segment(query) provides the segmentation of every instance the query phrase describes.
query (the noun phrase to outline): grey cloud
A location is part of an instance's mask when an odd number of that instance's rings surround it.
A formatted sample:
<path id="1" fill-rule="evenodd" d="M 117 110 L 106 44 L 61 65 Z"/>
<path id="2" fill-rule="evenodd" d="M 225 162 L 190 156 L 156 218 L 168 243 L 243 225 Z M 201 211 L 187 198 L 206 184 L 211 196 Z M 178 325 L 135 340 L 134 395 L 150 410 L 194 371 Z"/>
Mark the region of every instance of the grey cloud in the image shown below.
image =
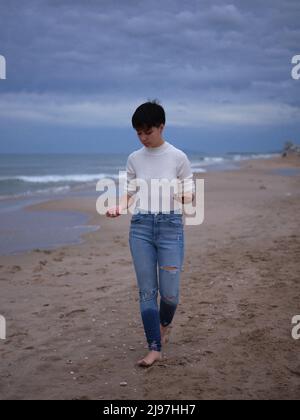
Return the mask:
<path id="1" fill-rule="evenodd" d="M 0 28 L 0 52 L 6 56 L 8 64 L 8 80 L 0 86 L 2 92 L 33 92 L 51 95 L 70 95 L 87 98 L 91 97 L 96 93 L 129 98 L 162 94 L 165 99 L 175 101 L 180 98 L 227 101 L 240 104 L 261 103 L 271 100 L 279 104 L 300 104 L 300 99 L 295 96 L 295 82 L 290 79 L 291 56 L 299 52 L 295 48 L 300 45 L 300 32 L 297 26 L 300 14 L 298 1 L 224 1 L 137 1 L 30 1 L 22 3 L 13 0 L 3 6 Z"/>
<path id="2" fill-rule="evenodd" d="M 234 4 L 226 4 L 224 5 L 213 5 L 209 11 L 205 15 L 209 23 L 210 23 L 218 27 L 219 25 L 223 29 L 232 30 L 242 28 L 242 25 L 245 24 L 245 18 L 237 8 Z"/>

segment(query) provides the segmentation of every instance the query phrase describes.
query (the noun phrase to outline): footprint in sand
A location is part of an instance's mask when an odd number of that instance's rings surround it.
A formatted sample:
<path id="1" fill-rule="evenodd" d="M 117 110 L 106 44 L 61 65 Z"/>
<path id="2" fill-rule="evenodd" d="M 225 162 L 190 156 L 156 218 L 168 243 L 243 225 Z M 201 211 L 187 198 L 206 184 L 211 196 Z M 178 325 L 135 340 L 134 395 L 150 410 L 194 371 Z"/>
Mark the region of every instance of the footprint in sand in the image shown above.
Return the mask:
<path id="1" fill-rule="evenodd" d="M 123 238 L 121 236 L 117 236 L 113 238 L 114 243 L 120 243 Z"/>
<path id="2" fill-rule="evenodd" d="M 70 272 L 66 271 L 65 272 L 57 274 L 56 277 L 60 277 L 65 276 L 71 274 Z"/>
<path id="3" fill-rule="evenodd" d="M 43 270 L 43 268 L 47 263 L 47 261 L 39 261 L 39 264 L 33 269 L 33 273 L 39 272 Z"/>
<path id="4" fill-rule="evenodd" d="M 39 275 L 36 275 L 32 277 L 32 280 L 35 281 L 42 281 L 43 279 L 44 278 Z M 30 282 L 29 282 L 26 284 L 30 284 Z"/>
<path id="5" fill-rule="evenodd" d="M 95 272 L 97 273 L 101 272 L 102 274 L 106 274 L 107 273 L 107 269 L 105 268 L 98 268 L 100 269 L 96 269 Z"/>
<path id="6" fill-rule="evenodd" d="M 16 343 L 16 345 L 22 345 L 24 340 L 28 335 L 28 333 L 23 331 L 23 332 L 18 331 L 14 333 L 12 333 L 9 337 L 9 341 L 7 341 L 7 343 L 11 342 L 11 339 L 14 339 L 14 343 Z"/>
<path id="7" fill-rule="evenodd" d="M 62 261 L 64 256 L 65 256 L 65 252 L 59 252 L 53 259 L 56 261 Z"/>
<path id="8" fill-rule="evenodd" d="M 69 317 L 74 316 L 79 313 L 83 313 L 86 312 L 86 309 L 76 309 L 64 315 L 65 317 Z"/>
<path id="9" fill-rule="evenodd" d="M 96 290 L 101 291 L 106 291 L 110 289 L 112 287 L 108 286 L 100 286 L 102 287 L 97 287 Z"/>
<path id="10" fill-rule="evenodd" d="M 72 318 L 76 316 L 78 314 L 86 312 L 86 309 L 76 309 L 72 311 L 67 313 L 61 313 L 59 316 L 60 319 L 68 318 Z"/>
<path id="11" fill-rule="evenodd" d="M 12 266 L 10 271 L 8 272 L 12 273 L 15 273 L 22 270 L 23 269 L 19 266 L 17 265 L 13 265 L 15 266 Z"/>

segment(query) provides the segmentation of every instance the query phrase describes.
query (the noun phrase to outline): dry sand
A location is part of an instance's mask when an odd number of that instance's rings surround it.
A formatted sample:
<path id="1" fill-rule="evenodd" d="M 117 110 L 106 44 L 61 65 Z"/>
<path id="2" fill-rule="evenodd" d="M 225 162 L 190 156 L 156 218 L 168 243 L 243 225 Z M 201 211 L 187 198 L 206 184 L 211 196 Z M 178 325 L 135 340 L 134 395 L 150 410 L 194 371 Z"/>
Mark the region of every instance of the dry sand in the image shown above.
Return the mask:
<path id="1" fill-rule="evenodd" d="M 205 181 L 205 220 L 201 226 L 185 226 L 185 269 L 181 278 L 181 301 L 174 319 L 174 325 L 170 341 L 163 351 L 164 359 L 146 370 L 135 366 L 136 361 L 147 352 L 140 314 L 135 276 L 128 244 L 130 215 L 111 219 L 96 214 L 94 200 L 89 198 L 73 198 L 44 203 L 33 208 L 38 209 L 75 209 L 89 213 L 92 219 L 87 223 L 100 225 L 100 230 L 85 235 L 83 243 L 51 250 L 36 250 L 16 256 L 0 257 L 0 312 L 7 319 L 7 340 L 0 340 L 0 399 L 259 399 L 284 399 L 300 397 L 300 341 L 291 339 L 292 316 L 300 313 L 300 176 L 277 176 L 270 170 L 281 167 L 300 167 L 300 163 L 295 159 L 277 159 L 270 160 L 244 161 L 242 170 L 216 173 L 199 174 Z"/>

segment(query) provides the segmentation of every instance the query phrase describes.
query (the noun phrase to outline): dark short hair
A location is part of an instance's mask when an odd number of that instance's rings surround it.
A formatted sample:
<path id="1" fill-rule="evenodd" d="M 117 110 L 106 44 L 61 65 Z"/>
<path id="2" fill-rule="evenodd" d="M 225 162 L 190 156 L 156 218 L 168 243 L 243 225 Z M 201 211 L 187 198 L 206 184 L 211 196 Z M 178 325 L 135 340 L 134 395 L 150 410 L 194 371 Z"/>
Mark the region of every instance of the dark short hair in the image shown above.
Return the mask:
<path id="1" fill-rule="evenodd" d="M 153 100 L 142 104 L 136 109 L 132 117 L 132 125 L 134 129 L 148 129 L 152 127 L 158 127 L 162 124 L 165 124 L 165 112 L 162 106 L 158 102 L 157 100 Z"/>

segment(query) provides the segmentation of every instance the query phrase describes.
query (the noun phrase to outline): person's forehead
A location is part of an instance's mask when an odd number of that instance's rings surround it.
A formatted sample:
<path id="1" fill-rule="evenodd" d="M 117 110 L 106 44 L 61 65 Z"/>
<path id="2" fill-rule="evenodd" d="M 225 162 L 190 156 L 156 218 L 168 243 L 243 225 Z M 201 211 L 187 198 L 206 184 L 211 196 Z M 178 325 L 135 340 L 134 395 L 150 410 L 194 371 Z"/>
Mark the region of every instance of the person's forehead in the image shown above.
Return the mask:
<path id="1" fill-rule="evenodd" d="M 141 128 L 137 128 L 136 131 L 140 133 L 141 132 L 148 132 L 155 128 L 156 127 L 139 127 Z"/>

